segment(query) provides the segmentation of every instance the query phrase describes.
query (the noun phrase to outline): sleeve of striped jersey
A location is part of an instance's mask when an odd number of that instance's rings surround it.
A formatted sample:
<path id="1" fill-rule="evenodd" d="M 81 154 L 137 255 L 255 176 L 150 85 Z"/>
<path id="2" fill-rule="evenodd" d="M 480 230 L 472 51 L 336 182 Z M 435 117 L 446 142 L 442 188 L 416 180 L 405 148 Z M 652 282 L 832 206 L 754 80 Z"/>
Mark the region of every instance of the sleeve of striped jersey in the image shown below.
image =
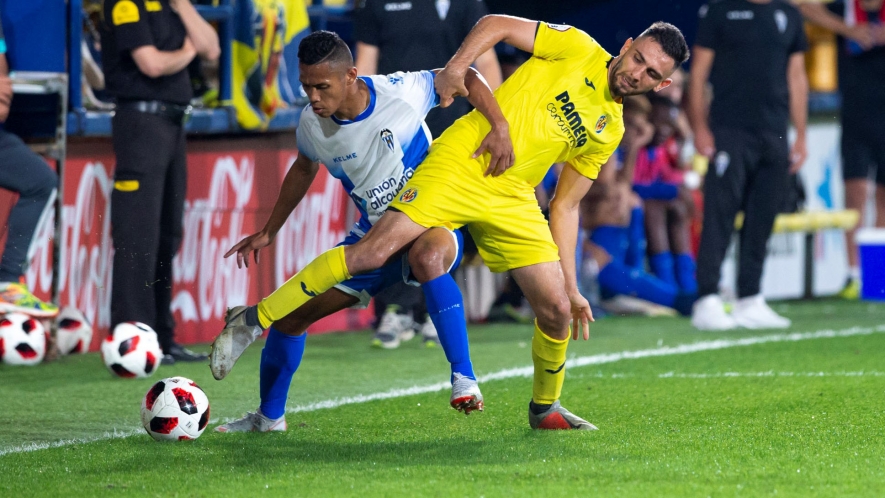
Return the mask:
<path id="1" fill-rule="evenodd" d="M 393 84 L 397 88 L 400 84 L 398 80 L 402 80 L 402 98 L 410 104 L 421 116 L 426 116 L 430 109 L 439 105 L 439 97 L 436 93 L 434 85 L 435 73 L 428 71 L 420 71 L 416 72 L 400 72 L 389 75 L 389 79 Z"/>
<path id="2" fill-rule="evenodd" d="M 296 130 L 296 144 L 299 154 L 303 154 L 309 158 L 312 162 L 318 162 L 317 152 L 310 138 L 309 132 L 303 122 L 302 119 Z M 312 112 L 309 107 L 304 109 L 303 113 Z"/>
<path id="3" fill-rule="evenodd" d="M 539 22 L 535 37 L 533 56 L 549 60 L 557 60 L 577 57 L 582 58 L 596 56 L 601 46 L 589 35 L 583 31 L 568 25 L 561 25 Z"/>

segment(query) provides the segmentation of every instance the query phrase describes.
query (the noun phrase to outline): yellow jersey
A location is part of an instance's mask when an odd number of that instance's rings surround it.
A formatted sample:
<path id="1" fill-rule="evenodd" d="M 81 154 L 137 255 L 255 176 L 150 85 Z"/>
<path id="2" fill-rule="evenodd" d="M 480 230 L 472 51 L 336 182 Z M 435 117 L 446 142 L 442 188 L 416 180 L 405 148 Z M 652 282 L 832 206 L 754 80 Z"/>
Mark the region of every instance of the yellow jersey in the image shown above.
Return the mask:
<path id="1" fill-rule="evenodd" d="M 537 186 L 553 163 L 567 162 L 585 177 L 595 180 L 601 167 L 616 149 L 624 133 L 621 104 L 611 96 L 607 75 L 612 56 L 585 32 L 573 27 L 539 22 L 537 29 L 532 57 L 504 82 L 494 94 L 509 124 L 515 155 L 515 164 L 500 178 Z M 432 148 L 470 149 L 464 157 L 469 158 L 492 127 L 481 113 L 474 110 L 457 121 L 433 143 Z M 482 174 L 488 166 L 488 153 L 477 160 L 458 162 L 472 172 Z"/>

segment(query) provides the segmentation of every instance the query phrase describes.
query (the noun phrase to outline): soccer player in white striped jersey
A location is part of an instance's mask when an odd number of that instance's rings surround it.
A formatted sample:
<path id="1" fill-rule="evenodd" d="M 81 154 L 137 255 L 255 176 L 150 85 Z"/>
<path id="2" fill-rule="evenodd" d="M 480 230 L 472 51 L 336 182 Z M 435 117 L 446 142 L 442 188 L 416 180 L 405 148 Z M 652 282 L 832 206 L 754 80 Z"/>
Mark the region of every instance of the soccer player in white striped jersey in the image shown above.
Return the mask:
<path id="1" fill-rule="evenodd" d="M 240 241 L 224 257 L 237 254 L 238 265 L 249 265 L 250 252 L 257 264 L 260 249 L 267 247 L 307 191 L 321 163 L 340 180 L 362 216 L 341 245 L 351 245 L 361 239 L 397 195 L 429 151 L 430 134 L 424 121 L 427 112 L 440 102 L 434 90 L 435 71 L 424 71 L 358 78 L 348 46 L 334 33 L 319 31 L 307 36 L 299 45 L 300 79 L 311 104 L 303 112 L 296 132 L 299 156 L 287 175 L 269 220 L 263 230 Z M 401 279 L 423 287 L 429 313 L 439 335 L 439 339 L 452 368 L 452 407 L 467 414 L 484 406 L 470 361 L 462 296 L 450 273 L 459 264 L 463 248 L 460 233 L 442 227 L 430 230 L 415 242 L 408 254 L 372 272 L 357 275 L 318 295 L 303 285 L 292 290 L 312 297 L 311 303 L 274 322 L 261 317 L 257 307 L 235 307 L 228 312 L 226 329 L 214 341 L 209 365 L 216 379 L 224 379 L 244 350 L 269 326 L 269 335 L 260 361 L 260 408 L 241 419 L 215 428 L 220 432 L 286 430 L 285 407 L 291 379 L 302 359 L 307 327 L 320 318 L 350 306 L 367 304 L 374 294 Z M 487 84 L 475 70 L 467 78 L 468 99 L 494 126 L 473 157 L 488 153 L 492 158 L 487 174 L 499 175 L 512 165 L 514 160 L 508 125 Z"/>

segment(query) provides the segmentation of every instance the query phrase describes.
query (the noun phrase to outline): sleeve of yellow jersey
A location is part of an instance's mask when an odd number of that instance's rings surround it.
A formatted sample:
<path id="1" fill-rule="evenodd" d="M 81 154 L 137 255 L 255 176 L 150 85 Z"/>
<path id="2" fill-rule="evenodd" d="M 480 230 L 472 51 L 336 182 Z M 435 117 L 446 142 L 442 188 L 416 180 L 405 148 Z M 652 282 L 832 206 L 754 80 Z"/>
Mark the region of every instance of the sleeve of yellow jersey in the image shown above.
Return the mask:
<path id="1" fill-rule="evenodd" d="M 595 40 L 585 32 L 571 26 L 539 22 L 537 29 L 533 50 L 533 56 L 549 60 L 557 60 L 575 57 L 587 58 L 596 54 L 601 48 Z"/>
<path id="2" fill-rule="evenodd" d="M 567 161 L 578 173 L 585 177 L 595 181 L 597 178 L 602 167 L 608 160 L 617 148 L 619 141 L 615 141 L 610 144 L 601 145 L 599 150 L 577 156 Z"/>

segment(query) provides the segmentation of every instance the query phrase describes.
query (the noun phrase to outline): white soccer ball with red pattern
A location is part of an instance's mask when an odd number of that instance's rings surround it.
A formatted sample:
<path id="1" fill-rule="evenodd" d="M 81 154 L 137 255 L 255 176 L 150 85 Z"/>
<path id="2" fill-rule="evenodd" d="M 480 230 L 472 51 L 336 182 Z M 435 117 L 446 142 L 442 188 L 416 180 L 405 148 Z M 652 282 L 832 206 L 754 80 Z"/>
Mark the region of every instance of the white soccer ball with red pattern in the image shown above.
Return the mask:
<path id="1" fill-rule="evenodd" d="M 0 317 L 0 356 L 4 363 L 12 365 L 35 365 L 40 363 L 45 356 L 47 341 L 47 335 L 44 327 L 40 321 L 30 316 L 20 313 L 11 313 Z"/>
<path id="2" fill-rule="evenodd" d="M 196 439 L 202 434 L 208 423 L 210 415 L 209 401 L 203 390 L 191 380 L 183 377 L 174 377 L 164 379 L 154 384 L 144 397 L 141 408 L 141 417 L 144 428 L 156 441 L 175 441 Z"/>
<path id="3" fill-rule="evenodd" d="M 84 315 L 78 309 L 69 306 L 62 309 L 56 318 L 57 328 L 56 342 L 59 352 L 64 355 L 81 353 L 87 353 L 93 336 L 93 330 L 90 324 Z"/>
<path id="4" fill-rule="evenodd" d="M 123 378 L 143 378 L 151 376 L 155 371 L 162 357 L 162 353 L 156 334 L 151 327 L 139 322 L 124 322 L 117 325 L 112 332 L 101 344 L 101 355 L 106 366 L 114 374 Z"/>

